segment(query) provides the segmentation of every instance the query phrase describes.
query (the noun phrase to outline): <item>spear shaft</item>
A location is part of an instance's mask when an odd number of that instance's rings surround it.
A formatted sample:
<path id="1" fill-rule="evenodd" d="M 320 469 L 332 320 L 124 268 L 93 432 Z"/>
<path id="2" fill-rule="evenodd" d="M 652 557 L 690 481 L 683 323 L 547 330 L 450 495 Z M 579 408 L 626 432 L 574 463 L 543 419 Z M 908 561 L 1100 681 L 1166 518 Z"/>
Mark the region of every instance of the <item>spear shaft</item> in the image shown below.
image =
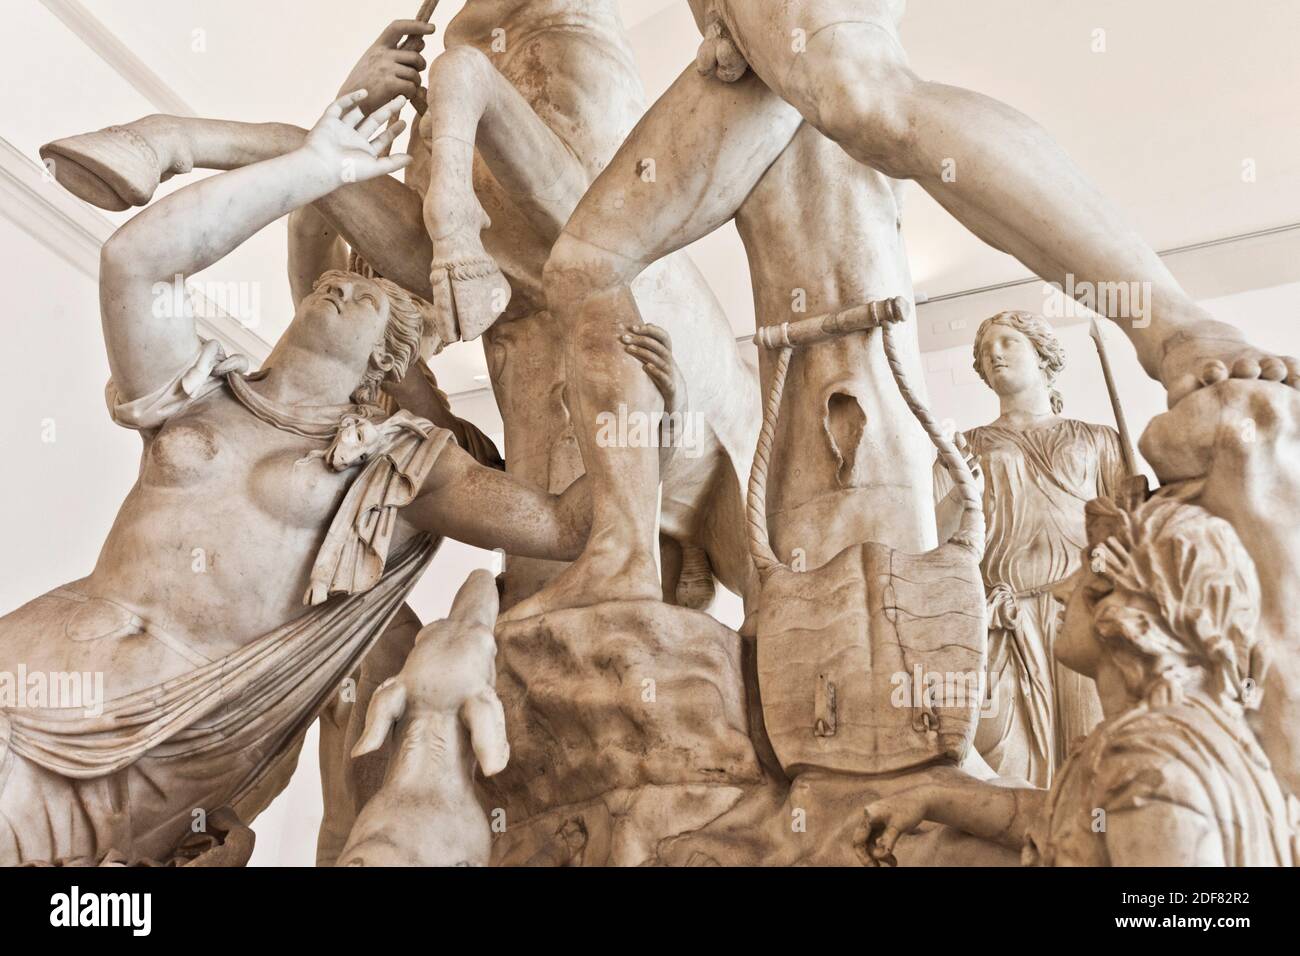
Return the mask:
<path id="1" fill-rule="evenodd" d="M 423 0 L 421 6 L 414 19 L 423 22 L 429 22 L 438 5 L 439 0 Z M 422 87 L 412 98 L 411 102 L 418 116 L 422 116 L 427 111 L 427 99 L 425 91 Z M 413 39 L 409 37 L 401 43 L 399 49 L 407 49 L 413 45 Z M 396 122 L 395 117 L 389 122 Z"/>

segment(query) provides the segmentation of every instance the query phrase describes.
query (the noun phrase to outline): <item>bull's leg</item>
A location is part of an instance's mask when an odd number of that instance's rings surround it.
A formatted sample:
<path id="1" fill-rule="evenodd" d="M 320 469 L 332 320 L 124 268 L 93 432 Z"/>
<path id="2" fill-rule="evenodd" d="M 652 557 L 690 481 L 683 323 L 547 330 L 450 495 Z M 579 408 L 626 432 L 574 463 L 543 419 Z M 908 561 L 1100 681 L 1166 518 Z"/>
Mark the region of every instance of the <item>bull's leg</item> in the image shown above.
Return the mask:
<path id="1" fill-rule="evenodd" d="M 499 184 L 537 233 L 552 243 L 588 185 L 587 173 L 568 148 L 482 52 L 472 47 L 458 47 L 446 52 L 430 65 L 428 108 L 419 128 L 428 145 L 429 186 L 425 196 L 424 219 L 432 250 L 430 277 L 438 329 L 445 342 L 474 338 L 491 325 L 508 304 L 510 289 L 497 264 L 485 251 L 480 234 L 490 222 L 475 192 L 473 172 L 476 148 Z"/>

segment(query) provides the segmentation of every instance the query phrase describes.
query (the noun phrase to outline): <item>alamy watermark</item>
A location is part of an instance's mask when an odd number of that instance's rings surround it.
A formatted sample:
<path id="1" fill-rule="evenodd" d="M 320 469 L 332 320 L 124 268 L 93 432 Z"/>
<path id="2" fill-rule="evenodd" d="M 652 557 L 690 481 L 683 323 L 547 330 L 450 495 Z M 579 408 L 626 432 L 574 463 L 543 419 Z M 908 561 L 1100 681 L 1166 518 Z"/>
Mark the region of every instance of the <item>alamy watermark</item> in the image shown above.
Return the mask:
<path id="1" fill-rule="evenodd" d="M 695 458 L 703 454 L 704 447 L 702 439 L 704 424 L 702 414 L 693 411 L 671 412 L 649 412 L 631 409 L 621 402 L 616 411 L 599 412 L 596 417 L 597 430 L 596 441 L 598 446 L 604 448 L 678 448 L 687 458 Z"/>
<path id="2" fill-rule="evenodd" d="M 261 283 L 257 281 L 187 280 L 178 272 L 171 282 L 158 281 L 150 288 L 153 296 L 152 314 L 157 318 L 201 318 L 213 320 L 226 316 L 233 318 L 246 328 L 256 328 L 261 322 Z"/>
<path id="3" fill-rule="evenodd" d="M 16 710 L 53 708 L 81 710 L 87 718 L 103 715 L 104 702 L 104 672 L 86 672 L 30 670 L 20 663 L 17 672 L 0 671 L 0 708 Z"/>
<path id="4" fill-rule="evenodd" d="M 977 707 L 981 717 L 990 717 L 998 712 L 996 687 L 990 692 L 987 672 L 980 671 L 927 671 L 917 664 L 910 672 L 902 671 L 892 674 L 890 680 L 893 687 L 890 698 L 891 705 L 897 708 L 910 708 L 924 704 L 930 708 L 954 708 Z"/>
<path id="5" fill-rule="evenodd" d="M 1067 274 L 1065 283 L 1047 282 L 1044 287 L 1045 302 L 1043 312 L 1044 317 L 1050 319 L 1077 319 L 1090 318 L 1093 313 L 1119 321 L 1128 321 L 1136 328 L 1147 328 L 1151 323 L 1152 283 L 1148 282 L 1128 281 L 1104 282 L 1077 281 L 1073 274 Z"/>

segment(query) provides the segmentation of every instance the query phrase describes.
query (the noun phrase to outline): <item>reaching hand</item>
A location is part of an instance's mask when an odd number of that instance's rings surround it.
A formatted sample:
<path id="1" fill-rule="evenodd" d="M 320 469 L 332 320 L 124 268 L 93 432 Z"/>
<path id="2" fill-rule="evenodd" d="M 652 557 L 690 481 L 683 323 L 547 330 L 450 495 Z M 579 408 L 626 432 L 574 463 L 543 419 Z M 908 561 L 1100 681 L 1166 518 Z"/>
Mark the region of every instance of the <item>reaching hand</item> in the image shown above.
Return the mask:
<path id="1" fill-rule="evenodd" d="M 367 91 L 362 89 L 341 97 L 330 105 L 308 135 L 303 148 L 325 163 L 332 175 L 336 175 L 340 183 L 362 182 L 389 174 L 408 165 L 413 157 L 406 154 L 385 155 L 407 123 L 398 120 L 376 136 L 376 132 L 401 111 L 406 101 L 401 96 L 366 117 L 358 104 L 366 97 Z"/>
<path id="2" fill-rule="evenodd" d="M 863 863 L 870 866 L 897 866 L 893 850 L 900 836 L 912 831 L 926 819 L 928 804 L 925 785 L 914 787 L 875 801 L 864 809 L 862 822 L 855 831 L 853 839 L 855 849 Z"/>
<path id="3" fill-rule="evenodd" d="M 620 337 L 626 352 L 642 363 L 644 369 L 664 397 L 665 413 L 683 412 L 688 401 L 684 379 L 673 357 L 671 338 L 665 329 L 652 324 L 633 326 L 626 334 Z"/>
<path id="4" fill-rule="evenodd" d="M 340 95 L 347 91 L 365 89 L 368 95 L 360 102 L 362 113 L 368 115 L 397 96 L 414 99 L 421 88 L 421 75 L 428 65 L 420 54 L 424 47 L 424 36 L 435 32 L 434 25 L 416 20 L 396 20 L 389 24 L 374 43 L 368 47 L 351 71 L 340 89 Z"/>

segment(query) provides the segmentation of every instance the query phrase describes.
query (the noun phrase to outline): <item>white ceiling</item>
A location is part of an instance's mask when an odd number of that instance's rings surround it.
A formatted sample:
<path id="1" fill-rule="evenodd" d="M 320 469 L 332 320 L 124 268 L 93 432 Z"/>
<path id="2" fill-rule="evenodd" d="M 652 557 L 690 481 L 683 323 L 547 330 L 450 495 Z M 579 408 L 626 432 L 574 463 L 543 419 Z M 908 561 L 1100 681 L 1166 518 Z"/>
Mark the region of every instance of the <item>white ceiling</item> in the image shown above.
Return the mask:
<path id="1" fill-rule="evenodd" d="M 913 0 L 903 35 L 915 68 L 923 77 L 974 88 L 1012 104 L 1042 122 L 1159 249 L 1300 222 L 1300 55 L 1300 4 L 1292 0 L 1101 0 L 1051 4 L 1038 0 Z M 390 19 L 412 15 L 415 0 L 82 0 L 83 5 L 201 116 L 310 123 L 328 101 L 358 53 Z M 0 134 L 29 155 L 47 139 L 132 118 L 155 108 L 103 64 L 37 0 L 10 0 L 7 30 L 0 37 L 0 75 L 9 94 Z M 910 191 L 905 234 L 918 290 L 932 296 L 1020 278 L 1026 270 L 975 240 L 918 190 Z M 656 96 L 693 57 L 699 37 L 685 0 L 619 0 L 649 93 Z M 265 285 L 263 336 L 273 338 L 288 316 L 283 227 L 275 225 L 213 270 L 221 278 L 255 279 Z M 741 333 L 753 328 L 747 272 L 735 233 L 727 229 L 692 249 Z M 461 346 L 439 356 L 439 374 L 450 391 L 474 388 L 483 366 L 478 346 Z M 434 21 L 444 26 L 462 3 L 444 0 Z M 1094 29 L 1106 30 L 1107 53 L 1092 53 Z M 1257 182 L 1242 182 L 1242 162 L 1255 160 Z"/>

